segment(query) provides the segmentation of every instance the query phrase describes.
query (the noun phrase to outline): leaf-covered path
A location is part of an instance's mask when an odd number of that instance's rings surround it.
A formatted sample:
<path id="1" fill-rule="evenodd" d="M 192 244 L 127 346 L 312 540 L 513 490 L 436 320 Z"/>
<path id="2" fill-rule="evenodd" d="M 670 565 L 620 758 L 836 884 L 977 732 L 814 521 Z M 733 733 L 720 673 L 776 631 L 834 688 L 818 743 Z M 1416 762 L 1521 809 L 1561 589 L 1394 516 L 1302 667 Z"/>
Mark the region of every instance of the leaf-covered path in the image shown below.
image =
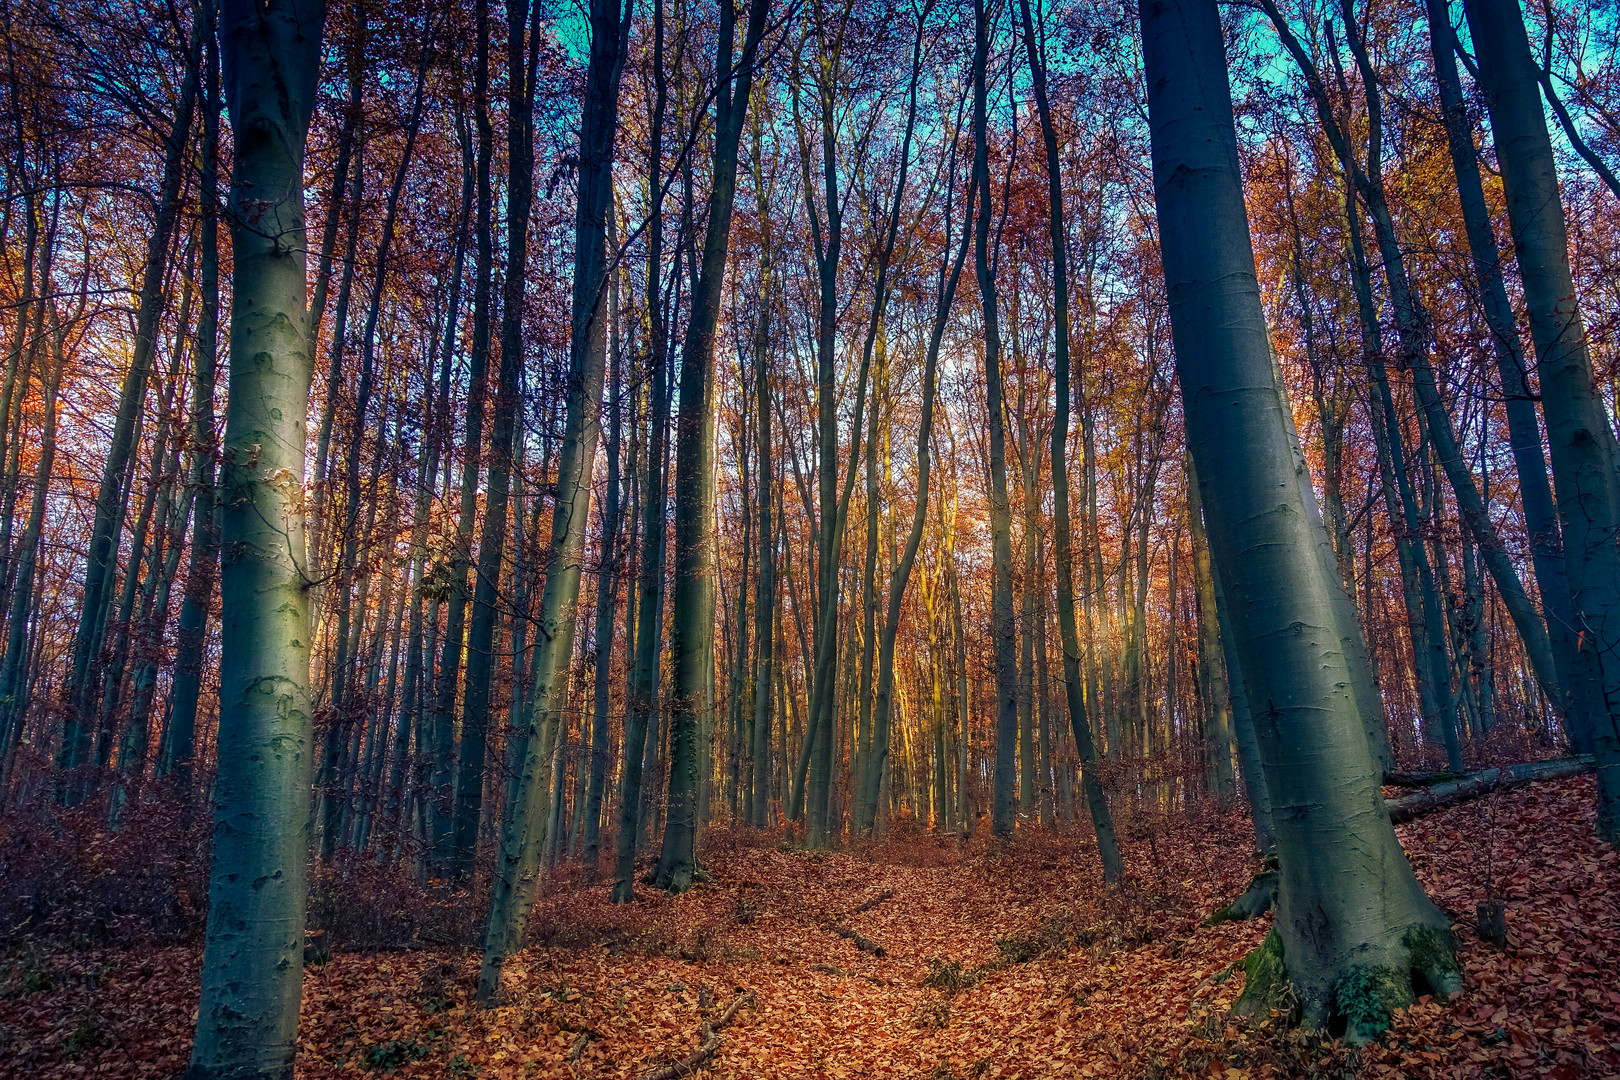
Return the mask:
<path id="1" fill-rule="evenodd" d="M 720 1032 L 707 1070 L 713 1077 L 1094 1077 L 1319 1075 L 1572 1078 L 1620 1075 L 1620 855 L 1592 840 L 1593 780 L 1585 776 L 1492 795 L 1402 826 L 1402 838 L 1427 889 L 1458 921 L 1468 991 L 1452 1006 L 1425 1000 L 1399 1016 L 1385 1040 L 1353 1055 L 1336 1042 L 1227 1024 L 1225 1010 L 1242 986 L 1240 959 L 1265 934 L 1266 922 L 1205 927 L 1200 919 L 1247 882 L 1246 827 L 1237 815 L 1139 831 L 1128 854 L 1138 877 L 1111 896 L 1101 892 L 1094 860 L 1079 838 L 1027 835 L 1003 851 L 975 843 L 965 852 L 920 836 L 859 855 L 778 850 L 715 835 L 708 861 L 718 880 L 672 900 L 650 892 L 628 909 L 608 905 L 604 888 L 561 890 L 543 899 L 534 920 L 538 944 L 511 964 L 509 1004 L 485 1013 L 469 1006 L 477 955 L 450 950 L 339 954 L 307 973 L 298 1076 L 307 1080 L 345 1075 L 638 1078 L 700 1050 L 701 1026 L 745 992 L 755 996 Z M 196 949 L 52 952 L 18 945 L 9 950 L 0 1005 L 0 1076 L 172 1077 L 185 1066 L 196 999 Z M 1480 941 L 1472 926 L 1474 904 L 1493 887 L 1508 901 L 1507 950 Z"/>

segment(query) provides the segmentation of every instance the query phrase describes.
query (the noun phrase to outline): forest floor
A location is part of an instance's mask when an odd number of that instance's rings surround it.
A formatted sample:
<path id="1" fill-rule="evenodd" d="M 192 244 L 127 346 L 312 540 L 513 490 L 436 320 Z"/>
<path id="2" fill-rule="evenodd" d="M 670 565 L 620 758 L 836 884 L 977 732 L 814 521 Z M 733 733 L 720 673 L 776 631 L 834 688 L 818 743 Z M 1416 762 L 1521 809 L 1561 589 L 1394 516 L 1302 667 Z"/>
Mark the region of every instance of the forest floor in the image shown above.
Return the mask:
<path id="1" fill-rule="evenodd" d="M 303 1080 L 340 1076 L 642 1078 L 697 1051 L 711 1022 L 744 994 L 701 1075 L 719 1077 L 1218 1077 L 1595 1077 L 1620 1075 L 1620 854 L 1593 839 L 1594 781 L 1588 776 L 1493 794 L 1399 828 L 1422 883 L 1456 921 L 1467 992 L 1450 1005 L 1421 998 L 1380 1041 L 1355 1052 L 1330 1039 L 1227 1021 L 1225 1013 L 1243 985 L 1241 958 L 1264 937 L 1270 920 L 1203 926 L 1206 914 L 1241 891 L 1254 868 L 1245 851 L 1252 835 L 1241 816 L 1209 814 L 1137 833 L 1128 850 L 1133 882 L 1105 893 L 1088 837 L 1029 832 L 1007 847 L 910 836 L 852 853 L 817 854 L 712 831 L 704 861 L 717 880 L 672 900 L 645 888 L 628 908 L 608 905 L 606 887 L 558 888 L 536 906 L 533 946 L 508 965 L 508 1003 L 486 1012 L 469 1003 L 479 958 L 468 949 L 338 953 L 306 970 L 297 1077 Z M 10 943 L 0 970 L 0 1076 L 171 1078 L 184 1068 L 195 1018 L 198 947 L 73 951 Z M 1474 928 L 1474 903 L 1493 893 L 1507 901 L 1507 948 L 1481 941 Z M 885 951 L 861 951 L 844 927 Z"/>

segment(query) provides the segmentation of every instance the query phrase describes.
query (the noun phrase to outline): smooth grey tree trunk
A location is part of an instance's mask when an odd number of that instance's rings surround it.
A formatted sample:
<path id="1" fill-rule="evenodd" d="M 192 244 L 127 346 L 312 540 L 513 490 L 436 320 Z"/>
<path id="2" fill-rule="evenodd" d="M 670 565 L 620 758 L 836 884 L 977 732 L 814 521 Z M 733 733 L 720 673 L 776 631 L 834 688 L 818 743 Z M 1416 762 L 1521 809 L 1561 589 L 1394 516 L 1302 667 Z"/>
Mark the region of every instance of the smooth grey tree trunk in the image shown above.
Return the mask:
<path id="1" fill-rule="evenodd" d="M 595 663 L 592 719 L 589 750 L 589 775 L 581 816 L 583 820 L 584 863 L 588 879 L 595 880 L 598 873 L 600 820 L 606 787 L 610 748 L 609 716 L 611 691 L 611 667 L 617 610 L 617 596 L 621 554 L 621 446 L 623 381 L 620 330 L 620 272 L 614 270 L 609 293 L 609 324 L 612 335 L 610 389 L 608 417 L 606 501 L 602 511 L 602 533 L 595 627 Z M 627 632 L 626 643 L 634 641 Z"/>
<path id="2" fill-rule="evenodd" d="M 991 205 L 988 161 L 987 88 L 991 30 L 995 16 L 986 0 L 975 0 L 975 50 L 973 62 L 973 128 L 975 185 L 978 192 L 975 232 L 976 274 L 983 314 L 987 420 L 989 435 L 990 510 L 992 541 L 991 643 L 995 658 L 996 744 L 992 830 L 999 838 L 1013 833 L 1016 808 L 1018 689 L 1015 618 L 1013 610 L 1009 496 L 1006 471 L 1005 426 L 1000 334 L 994 269 L 991 254 Z"/>
<path id="3" fill-rule="evenodd" d="M 1189 446 L 1199 470 L 1213 560 L 1225 592 L 1275 814 L 1280 883 L 1276 927 L 1254 964 L 1238 1010 L 1270 1009 L 1290 991 L 1308 1028 L 1324 1027 L 1340 1011 L 1353 1041 L 1364 1041 L 1389 1023 L 1389 1010 L 1411 1003 L 1414 969 L 1442 996 L 1461 989 L 1448 920 L 1422 893 L 1390 825 L 1340 640 L 1335 594 L 1344 592 L 1335 567 L 1318 553 L 1325 541 L 1300 482 L 1300 467 L 1273 370 L 1247 222 L 1219 15 L 1214 0 L 1142 0 L 1141 9 L 1157 214 Z"/>
<path id="4" fill-rule="evenodd" d="M 1428 0 L 1432 58 L 1467 239 L 1502 388 L 1503 403 L 1518 480 L 1519 497 L 1553 661 L 1563 693 L 1560 703 L 1567 709 L 1572 741 L 1578 751 L 1588 752 L 1595 719 L 1603 710 L 1601 690 L 1577 661 L 1576 638 L 1563 562 L 1562 542 L 1523 345 L 1505 285 L 1497 239 L 1484 193 L 1471 122 L 1456 66 L 1457 43 L 1448 3 Z"/>
<path id="5" fill-rule="evenodd" d="M 669 798 L 662 849 L 654 877 L 656 886 L 676 893 L 688 888 L 697 869 L 695 847 L 700 791 L 700 732 L 712 709 L 714 610 L 714 387 L 715 337 L 729 242 L 740 139 L 770 0 L 750 0 L 741 57 L 733 65 L 736 12 L 729 5 L 722 7 L 716 68 L 715 131 L 707 225 L 682 353 L 679 419 L 676 426 L 675 537 L 671 639 Z"/>
<path id="6" fill-rule="evenodd" d="M 225 0 L 221 22 L 221 58 L 235 145 L 229 216 L 234 264 L 229 401 L 226 416 L 222 483 L 222 647 L 212 863 L 200 999 L 188 1080 L 291 1080 L 302 980 L 313 749 L 309 692 L 310 627 L 303 516 L 307 399 L 313 365 L 306 302 L 303 157 L 318 75 L 324 6 L 321 0 Z"/>
<path id="7" fill-rule="evenodd" d="M 1567 234 L 1555 163 L 1539 93 L 1537 71 L 1517 4 L 1508 0 L 1467 0 L 1465 8 L 1478 53 L 1480 84 L 1486 95 L 1535 350 L 1565 556 L 1565 569 L 1578 637 L 1579 678 L 1590 678 L 1601 689 L 1604 709 L 1593 717 L 1592 745 L 1597 761 L 1599 835 L 1612 844 L 1620 842 L 1620 544 L 1620 455 L 1609 415 L 1595 385 L 1592 360 L 1569 263 Z"/>
<path id="8" fill-rule="evenodd" d="M 667 326 L 663 316 L 660 274 L 663 259 L 662 138 L 667 102 L 667 74 L 663 63 L 665 26 L 662 0 L 652 0 L 654 96 L 650 122 L 647 186 L 652 202 L 647 229 L 646 296 L 650 326 L 646 447 L 641 478 L 642 550 L 638 571 L 636 636 L 626 691 L 624 759 L 612 902 L 627 903 L 634 899 L 634 863 L 640 832 L 648 728 L 657 707 L 659 656 L 662 632 L 664 561 L 667 518 L 665 487 L 666 431 L 669 414 L 667 368 Z"/>

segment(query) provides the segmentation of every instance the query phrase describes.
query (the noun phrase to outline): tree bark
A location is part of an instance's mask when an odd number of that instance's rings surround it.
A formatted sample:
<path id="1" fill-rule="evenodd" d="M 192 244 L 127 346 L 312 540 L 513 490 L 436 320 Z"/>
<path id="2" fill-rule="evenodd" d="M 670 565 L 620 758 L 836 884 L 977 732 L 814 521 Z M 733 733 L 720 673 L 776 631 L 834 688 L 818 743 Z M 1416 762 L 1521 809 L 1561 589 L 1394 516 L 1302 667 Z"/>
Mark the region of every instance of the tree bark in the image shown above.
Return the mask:
<path id="1" fill-rule="evenodd" d="M 1157 214 L 1190 450 L 1199 469 L 1213 560 L 1224 587 L 1276 815 L 1280 888 L 1275 934 L 1253 960 L 1239 1011 L 1269 1008 L 1290 989 L 1307 1027 L 1324 1027 L 1338 1009 L 1353 1041 L 1365 1041 L 1389 1022 L 1389 1010 L 1410 1003 L 1415 968 L 1443 996 L 1461 989 L 1448 922 L 1418 886 L 1382 806 L 1377 776 L 1341 647 L 1334 593 L 1344 591 L 1306 498 L 1272 363 L 1247 223 L 1219 16 L 1213 0 L 1143 0 L 1141 9 Z"/>
<path id="2" fill-rule="evenodd" d="M 196 1033 L 187 1080 L 286 1080 L 292 1076 L 303 965 L 312 744 L 309 690 L 310 622 L 303 525 L 307 398 L 312 366 L 306 302 L 303 155 L 318 75 L 324 4 L 317 0 L 226 1 L 221 12 L 221 49 L 225 96 L 235 136 L 230 215 L 233 264 L 231 355 L 223 476 L 221 713 L 207 928 Z"/>

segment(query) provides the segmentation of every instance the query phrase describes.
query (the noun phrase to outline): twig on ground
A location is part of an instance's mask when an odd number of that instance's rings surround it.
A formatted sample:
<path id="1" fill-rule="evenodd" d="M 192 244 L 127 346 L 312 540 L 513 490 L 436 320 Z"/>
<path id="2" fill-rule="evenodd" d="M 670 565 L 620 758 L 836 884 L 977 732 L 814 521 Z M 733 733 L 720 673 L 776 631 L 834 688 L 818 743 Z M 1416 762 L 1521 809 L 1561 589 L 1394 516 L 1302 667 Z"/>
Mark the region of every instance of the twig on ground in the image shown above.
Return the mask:
<path id="1" fill-rule="evenodd" d="M 673 1080 L 693 1074 L 714 1056 L 720 1045 L 719 1031 L 728 1025 L 742 1007 L 755 1001 L 755 995 L 750 992 L 737 997 L 713 1023 L 705 1018 L 701 1024 L 702 1042 L 698 1049 L 684 1059 L 666 1064 L 644 1075 L 642 1080 Z"/>

